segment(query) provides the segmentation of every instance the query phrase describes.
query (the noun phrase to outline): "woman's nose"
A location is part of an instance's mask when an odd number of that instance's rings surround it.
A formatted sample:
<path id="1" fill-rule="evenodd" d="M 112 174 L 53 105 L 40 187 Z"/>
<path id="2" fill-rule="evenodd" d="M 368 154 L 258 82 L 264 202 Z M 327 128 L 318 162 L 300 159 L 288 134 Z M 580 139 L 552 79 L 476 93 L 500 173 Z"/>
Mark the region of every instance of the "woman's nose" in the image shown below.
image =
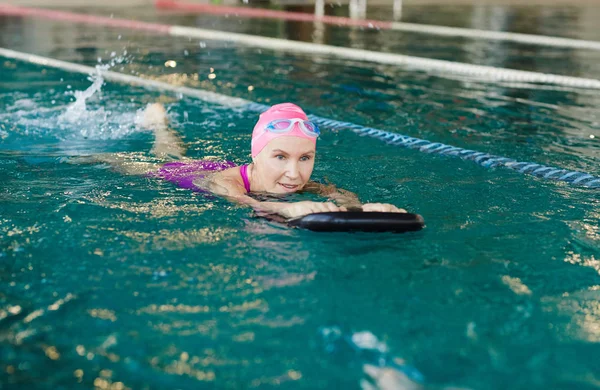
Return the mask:
<path id="1" fill-rule="evenodd" d="M 297 163 L 293 162 L 292 162 L 288 164 L 287 171 L 286 173 L 289 178 L 294 179 L 298 178 L 299 176 L 299 168 Z"/>

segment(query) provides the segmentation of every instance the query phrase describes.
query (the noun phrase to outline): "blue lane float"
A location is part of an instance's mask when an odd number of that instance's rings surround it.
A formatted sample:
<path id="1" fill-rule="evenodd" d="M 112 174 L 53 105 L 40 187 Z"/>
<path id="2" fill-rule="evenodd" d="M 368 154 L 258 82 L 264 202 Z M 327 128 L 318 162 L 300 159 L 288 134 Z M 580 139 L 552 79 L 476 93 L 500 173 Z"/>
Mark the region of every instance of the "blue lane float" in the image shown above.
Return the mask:
<path id="1" fill-rule="evenodd" d="M 593 188 L 600 188 L 600 177 L 583 172 L 564 169 L 551 166 L 547 166 L 531 162 L 523 162 L 513 159 L 445 144 L 434 142 L 396 133 L 363 126 L 349 122 L 344 122 L 312 115 L 308 115 L 310 120 L 325 128 L 350 130 L 362 136 L 366 136 L 378 139 L 388 144 L 417 150 L 427 153 L 456 157 L 466 160 L 472 161 L 481 166 L 487 168 L 503 167 L 511 169 L 523 174 L 532 175 L 543 179 L 566 182 L 571 185 Z M 255 103 L 246 105 L 247 110 L 259 112 L 265 111 L 269 106 Z"/>

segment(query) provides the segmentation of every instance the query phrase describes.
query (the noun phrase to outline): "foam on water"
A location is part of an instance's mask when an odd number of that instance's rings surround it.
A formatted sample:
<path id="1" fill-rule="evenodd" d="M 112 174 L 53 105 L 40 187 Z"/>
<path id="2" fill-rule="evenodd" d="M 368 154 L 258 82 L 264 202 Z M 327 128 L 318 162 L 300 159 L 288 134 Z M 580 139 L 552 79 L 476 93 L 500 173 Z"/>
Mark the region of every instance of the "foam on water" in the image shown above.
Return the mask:
<path id="1" fill-rule="evenodd" d="M 387 344 L 369 331 L 347 332 L 336 326 L 322 327 L 319 331 L 323 341 L 325 351 L 330 354 L 345 355 L 346 364 L 357 363 L 362 367 L 363 376 L 359 384 L 363 390 L 423 390 L 424 376 L 415 368 L 405 363 L 403 359 L 392 355 Z"/>

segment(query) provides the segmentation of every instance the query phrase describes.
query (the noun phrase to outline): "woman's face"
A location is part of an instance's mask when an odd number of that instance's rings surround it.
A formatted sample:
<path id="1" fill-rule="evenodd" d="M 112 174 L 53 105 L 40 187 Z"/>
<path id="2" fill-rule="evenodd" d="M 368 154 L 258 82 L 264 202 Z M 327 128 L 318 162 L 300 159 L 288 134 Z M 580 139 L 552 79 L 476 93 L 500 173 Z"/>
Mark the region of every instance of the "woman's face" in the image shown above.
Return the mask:
<path id="1" fill-rule="evenodd" d="M 267 192 L 280 194 L 296 192 L 303 188 L 309 180 L 313 170 L 315 155 L 315 144 L 310 140 L 298 137 L 290 136 L 283 136 L 275 139 L 268 143 L 264 148 L 254 159 L 254 166 L 253 179 L 258 181 L 259 188 Z"/>

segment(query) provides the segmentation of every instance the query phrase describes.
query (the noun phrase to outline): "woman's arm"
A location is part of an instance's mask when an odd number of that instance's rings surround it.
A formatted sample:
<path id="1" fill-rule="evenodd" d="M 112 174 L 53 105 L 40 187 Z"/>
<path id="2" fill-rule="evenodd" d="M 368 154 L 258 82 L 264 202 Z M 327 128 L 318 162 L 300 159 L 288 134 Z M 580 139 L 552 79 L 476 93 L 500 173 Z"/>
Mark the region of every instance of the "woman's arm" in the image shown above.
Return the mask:
<path id="1" fill-rule="evenodd" d="M 348 191 L 336 189 L 333 185 L 329 186 L 325 186 L 318 183 L 309 183 L 308 190 L 314 191 L 318 194 L 341 203 L 339 206 L 331 202 L 315 202 L 311 201 L 293 202 L 282 202 L 260 201 L 248 196 L 244 187 L 240 182 L 233 177 L 229 177 L 218 173 L 202 183 L 194 182 L 200 187 L 204 188 L 212 193 L 216 195 L 222 196 L 231 201 L 237 203 L 247 205 L 253 208 L 260 214 L 266 215 L 273 214 L 278 214 L 287 218 L 294 218 L 314 213 L 348 211 L 348 208 L 360 208 L 364 211 L 391 212 L 407 212 L 391 204 L 371 203 L 361 205 L 356 195 Z"/>
<path id="2" fill-rule="evenodd" d="M 310 182 L 303 188 L 307 191 L 317 194 L 321 196 L 326 197 L 331 200 L 342 206 L 349 208 L 360 208 L 362 205 L 357 195 L 349 191 L 343 189 L 339 189 L 334 185 L 326 185 L 315 182 Z"/>
<path id="3" fill-rule="evenodd" d="M 315 182 L 309 182 L 305 188 L 306 190 L 328 198 L 336 202 L 337 204 L 349 209 L 356 208 L 362 209 L 362 211 L 389 212 L 397 212 L 406 213 L 406 210 L 396 207 L 395 205 L 383 203 L 371 203 L 361 204 L 361 203 L 357 195 L 349 191 L 343 189 L 339 189 L 334 185 L 325 185 Z"/>
<path id="4" fill-rule="evenodd" d="M 229 178 L 220 178 L 216 177 L 206 183 L 206 188 L 211 192 L 217 195 L 223 196 L 233 202 L 250 206 L 260 214 L 266 215 L 273 214 L 278 214 L 287 218 L 293 218 L 302 216 L 313 213 L 347 211 L 346 207 L 341 207 L 331 202 L 314 202 L 310 201 L 292 202 L 283 202 L 259 201 L 247 195 L 245 189 L 236 181 Z"/>

